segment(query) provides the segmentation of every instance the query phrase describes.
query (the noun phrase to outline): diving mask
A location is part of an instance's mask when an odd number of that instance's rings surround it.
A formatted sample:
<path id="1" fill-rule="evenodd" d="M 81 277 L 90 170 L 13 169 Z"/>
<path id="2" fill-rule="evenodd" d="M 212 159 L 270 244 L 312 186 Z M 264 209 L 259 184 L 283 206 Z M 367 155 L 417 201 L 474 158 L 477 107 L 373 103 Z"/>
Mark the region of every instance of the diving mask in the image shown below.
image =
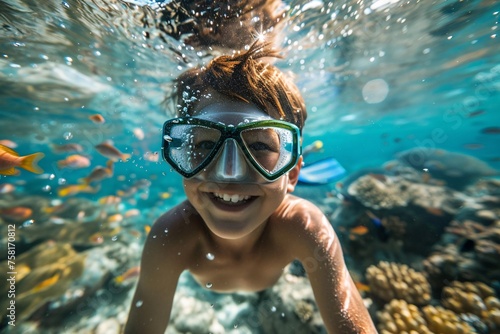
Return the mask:
<path id="1" fill-rule="evenodd" d="M 186 178 L 193 177 L 208 167 L 216 157 L 216 163 L 213 167 L 213 172 L 217 180 L 231 182 L 243 180 L 249 173 L 247 166 L 251 166 L 268 181 L 273 181 L 289 171 L 295 166 L 301 153 L 299 128 L 293 124 L 287 122 L 272 119 L 256 120 L 246 120 L 236 125 L 226 124 L 205 119 L 189 117 L 173 118 L 165 122 L 163 128 L 162 154 L 164 159 L 178 172 Z"/>

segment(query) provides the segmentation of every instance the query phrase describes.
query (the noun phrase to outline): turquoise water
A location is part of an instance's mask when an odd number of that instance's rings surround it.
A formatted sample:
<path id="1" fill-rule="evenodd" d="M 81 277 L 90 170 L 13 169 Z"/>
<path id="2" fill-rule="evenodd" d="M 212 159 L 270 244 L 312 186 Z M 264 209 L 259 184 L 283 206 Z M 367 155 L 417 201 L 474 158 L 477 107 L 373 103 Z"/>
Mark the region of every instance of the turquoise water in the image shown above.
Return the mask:
<path id="1" fill-rule="evenodd" d="M 88 297 L 99 296 L 108 283 L 138 263 L 138 257 L 147 229 L 160 214 L 184 199 L 181 180 L 164 161 L 156 161 L 160 147 L 161 124 L 172 115 L 162 102 L 173 78 L 188 68 L 207 61 L 224 50 L 191 45 L 161 33 L 154 25 L 154 14 L 160 3 L 105 0 L 54 1 L 2 0 L 0 6 L 0 139 L 12 141 L 20 156 L 42 151 L 46 156 L 38 163 L 45 173 L 38 175 L 22 170 L 19 176 L 0 176 L 4 189 L 0 195 L 0 211 L 3 232 L 11 222 L 1 211 L 13 207 L 31 207 L 32 213 L 23 219 L 14 219 L 18 228 L 16 257 L 51 239 L 72 244 L 77 253 L 114 243 L 130 259 L 101 265 L 110 272 Z M 283 30 L 276 40 L 283 48 L 284 57 L 275 64 L 284 71 L 291 72 L 304 95 L 309 112 L 304 134 L 304 146 L 321 139 L 323 150 L 308 157 L 309 162 L 333 156 L 345 167 L 348 176 L 366 168 L 380 169 L 402 151 L 420 147 L 434 148 L 469 155 L 486 163 L 495 170 L 500 170 L 500 76 L 499 29 L 500 5 L 495 1 L 437 1 L 405 2 L 381 1 L 358 2 L 286 1 Z M 97 166 L 104 166 L 107 160 L 93 147 L 109 139 L 118 149 L 133 156 L 126 162 L 115 162 L 113 176 L 102 181 L 96 193 L 59 196 L 58 191 L 86 176 Z M 43 300 L 27 299 L 34 309 L 23 316 L 18 308 L 18 324 L 35 327 L 44 321 L 43 312 L 58 308 L 50 303 L 85 283 L 81 278 L 66 278 L 71 287 L 63 286 Z M 78 142 L 84 148 L 80 154 L 90 158 L 90 166 L 77 169 L 59 169 L 56 163 L 73 153 L 55 153 L 51 146 Z M 52 232 L 54 224 L 73 232 L 73 226 L 100 218 L 109 223 L 113 214 L 122 215 L 108 230 L 101 226 L 103 242 L 95 239 L 99 228 L 79 241 L 77 233 Z M 342 192 L 333 183 L 320 187 L 301 186 L 296 191 L 332 213 L 339 204 L 328 208 L 327 195 Z M 122 309 L 104 311 L 105 318 L 116 318 L 122 324 L 130 286 L 122 294 L 113 294 L 113 301 L 124 299 Z M 63 319 L 89 300 L 74 298 L 77 302 L 52 313 L 54 319 Z M 81 327 L 75 319 L 70 325 L 62 320 L 45 322 L 55 333 Z M 100 307 L 88 307 L 89 331 L 97 326 Z M 103 206 L 102 198 L 118 195 L 120 204 Z M 72 201 L 75 207 L 64 215 L 53 210 Z M 103 115 L 105 122 L 97 125 L 88 118 L 95 114 Z M 52 286 L 47 276 L 41 275 L 37 282 Z M 125 251 L 133 243 L 135 251 Z M 4 261 L 8 257 L 5 251 L 0 257 Z"/>

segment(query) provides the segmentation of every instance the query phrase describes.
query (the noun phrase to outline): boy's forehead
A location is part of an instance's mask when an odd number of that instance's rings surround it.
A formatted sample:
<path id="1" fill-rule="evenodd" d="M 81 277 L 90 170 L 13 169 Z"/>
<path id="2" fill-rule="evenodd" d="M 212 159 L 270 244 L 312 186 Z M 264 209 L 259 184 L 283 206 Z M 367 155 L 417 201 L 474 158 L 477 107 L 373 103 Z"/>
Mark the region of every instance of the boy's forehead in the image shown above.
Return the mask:
<path id="1" fill-rule="evenodd" d="M 228 124 L 236 125 L 242 122 L 248 121 L 265 120 L 271 120 L 273 118 L 252 104 L 241 101 L 228 100 L 226 101 L 221 101 L 206 105 L 195 111 L 192 116 L 198 118 Z"/>

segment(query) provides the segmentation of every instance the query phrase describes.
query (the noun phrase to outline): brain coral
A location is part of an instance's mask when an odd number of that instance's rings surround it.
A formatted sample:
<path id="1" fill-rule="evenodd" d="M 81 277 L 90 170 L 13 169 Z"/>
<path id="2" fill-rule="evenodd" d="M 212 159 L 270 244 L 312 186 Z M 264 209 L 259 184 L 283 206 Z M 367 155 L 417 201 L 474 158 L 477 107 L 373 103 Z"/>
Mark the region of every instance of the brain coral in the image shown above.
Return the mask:
<path id="1" fill-rule="evenodd" d="M 381 261 L 377 266 L 373 265 L 367 268 L 366 277 L 371 290 L 374 297 L 379 299 L 384 302 L 389 302 L 394 299 L 402 299 L 411 304 L 422 305 L 428 304 L 431 298 L 431 286 L 424 275 L 403 264 L 392 263 Z"/>

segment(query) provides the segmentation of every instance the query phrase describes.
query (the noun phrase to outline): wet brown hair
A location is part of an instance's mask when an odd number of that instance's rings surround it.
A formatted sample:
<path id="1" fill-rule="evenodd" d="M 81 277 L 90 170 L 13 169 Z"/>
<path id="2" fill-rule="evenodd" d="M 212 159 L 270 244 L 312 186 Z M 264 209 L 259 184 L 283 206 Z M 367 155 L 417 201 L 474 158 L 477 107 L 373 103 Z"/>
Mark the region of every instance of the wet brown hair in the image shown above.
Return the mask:
<path id="1" fill-rule="evenodd" d="M 302 130 L 307 114 L 304 101 L 297 87 L 290 78 L 273 65 L 262 60 L 265 57 L 281 58 L 278 51 L 270 47 L 270 43 L 255 41 L 247 51 L 241 51 L 229 56 L 225 55 L 214 58 L 206 67 L 195 68 L 182 73 L 175 81 L 175 91 L 173 95 L 173 100 L 176 107 L 178 116 L 192 115 L 198 101 L 203 95 L 212 90 L 233 99 L 252 103 L 275 119 L 280 119 L 295 124 Z"/>

